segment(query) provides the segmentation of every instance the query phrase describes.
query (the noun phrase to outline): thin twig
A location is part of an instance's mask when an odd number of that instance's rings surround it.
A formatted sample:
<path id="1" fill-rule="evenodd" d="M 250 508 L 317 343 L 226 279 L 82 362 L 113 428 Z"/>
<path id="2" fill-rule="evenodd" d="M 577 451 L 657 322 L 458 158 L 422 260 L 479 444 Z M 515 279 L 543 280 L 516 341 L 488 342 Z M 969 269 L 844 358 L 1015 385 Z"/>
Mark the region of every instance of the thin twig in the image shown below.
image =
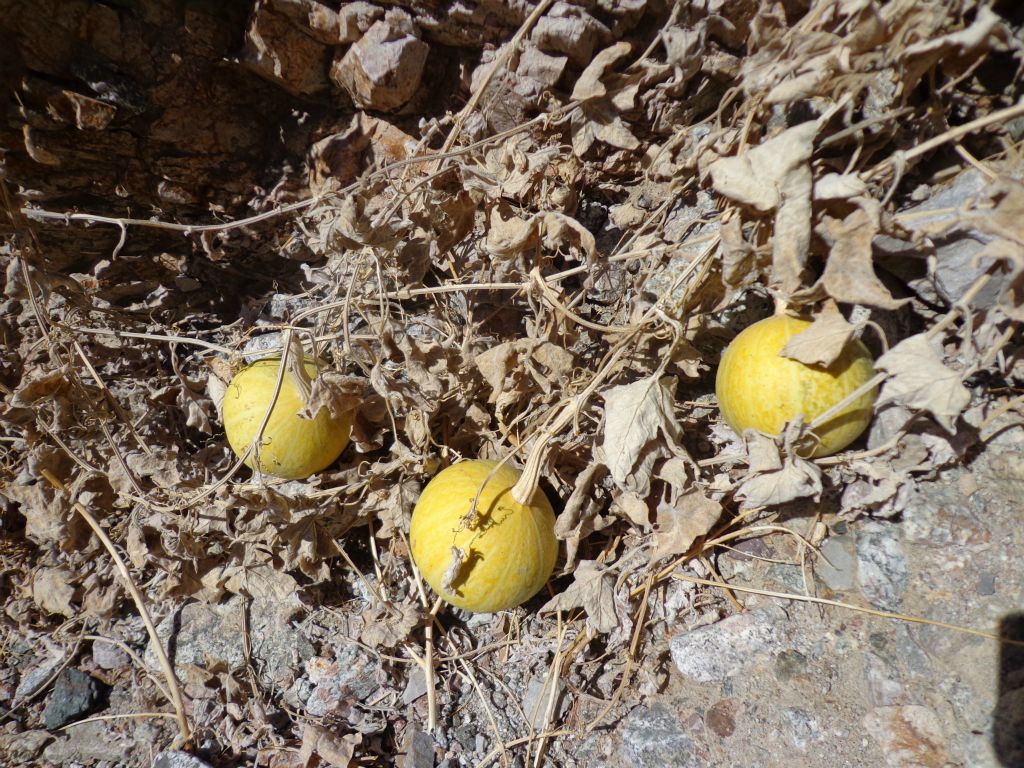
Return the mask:
<path id="1" fill-rule="evenodd" d="M 1017 104 L 978 118 L 965 124 L 951 129 L 903 152 L 903 162 L 908 161 L 924 154 L 946 143 L 956 141 L 967 135 L 990 125 L 1007 122 L 1024 113 L 1024 100 Z M 889 157 L 861 175 L 866 182 L 880 175 L 884 172 L 893 169 L 898 161 L 893 157 Z"/>
<path id="2" fill-rule="evenodd" d="M 135 585 L 125 563 L 107 534 L 88 510 L 80 502 L 72 501 L 72 507 L 86 522 L 110 555 L 137 608 L 145 626 L 167 684 L 183 744 L 188 744 L 191 738 L 191 729 L 185 714 L 183 702 L 175 673 L 169 661 L 146 606 L 145 598 Z M 57 491 L 66 492 L 66 485 L 45 468 L 41 468 L 40 473 Z"/>
<path id="3" fill-rule="evenodd" d="M 1024 647 L 1024 640 L 1013 640 L 994 633 L 941 621 L 890 612 L 812 596 L 790 593 L 778 592 L 734 585 L 724 585 L 718 582 L 684 574 L 673 573 L 672 579 L 700 585 L 726 589 L 780 599 L 790 600 L 840 608 L 877 617 L 936 627 L 996 641 L 1002 644 Z"/>

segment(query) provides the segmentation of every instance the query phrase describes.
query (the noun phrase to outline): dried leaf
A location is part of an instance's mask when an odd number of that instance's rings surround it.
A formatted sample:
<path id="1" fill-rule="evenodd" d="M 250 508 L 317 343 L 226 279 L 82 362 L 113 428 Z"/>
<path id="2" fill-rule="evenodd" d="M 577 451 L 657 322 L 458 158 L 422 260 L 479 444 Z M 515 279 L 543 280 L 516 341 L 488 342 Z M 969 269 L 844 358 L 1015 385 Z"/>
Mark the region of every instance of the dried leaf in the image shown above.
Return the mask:
<path id="1" fill-rule="evenodd" d="M 959 55 L 996 40 L 1007 40 L 1007 32 L 1002 18 L 988 6 L 983 6 L 978 9 L 977 16 L 969 27 L 959 31 L 931 39 L 909 46 L 902 51 L 901 58 L 908 59 L 925 56 L 931 61 L 937 61 L 944 55 L 954 53 Z"/>
<path id="2" fill-rule="evenodd" d="M 41 609 L 52 614 L 59 614 L 69 618 L 73 617 L 76 612 L 71 603 L 75 593 L 75 588 L 72 583 L 74 576 L 68 569 L 63 567 L 51 568 L 44 567 L 35 571 L 32 581 L 32 598 Z"/>
<path id="3" fill-rule="evenodd" d="M 785 296 L 792 296 L 803 284 L 804 269 L 810 244 L 811 228 L 811 200 L 812 174 L 808 165 L 793 170 L 789 177 L 787 191 L 775 217 L 772 247 L 772 262 L 771 285 Z"/>
<path id="4" fill-rule="evenodd" d="M 710 165 L 709 171 L 714 189 L 724 196 L 764 212 L 776 210 L 772 257 L 773 268 L 772 283 L 788 297 L 800 287 L 810 241 L 812 177 L 809 161 L 813 151 L 813 141 L 820 126 L 815 120 L 796 126 L 738 156 L 721 158 Z"/>
<path id="5" fill-rule="evenodd" d="M 719 502 L 709 499 L 700 488 L 693 486 L 670 501 L 662 501 L 657 508 L 657 523 L 654 538 L 654 549 L 651 555 L 652 563 L 664 557 L 681 555 L 687 552 L 698 538 L 706 535 L 717 522 L 721 515 L 722 506 Z"/>
<path id="6" fill-rule="evenodd" d="M 632 383 L 611 388 L 603 394 L 605 401 L 604 435 L 599 458 L 609 468 L 612 478 L 623 488 L 635 491 L 641 496 L 646 496 L 649 488 L 651 466 L 656 458 L 668 455 L 666 440 L 672 445 L 676 444 L 682 429 L 674 416 L 673 408 L 677 379 L 671 376 L 659 377 L 655 375 Z"/>
<path id="7" fill-rule="evenodd" d="M 28 374 L 10 399 L 11 405 L 15 407 L 29 407 L 41 399 L 52 397 L 68 388 L 68 381 L 64 370 L 41 370 L 37 369 Z"/>
<path id="8" fill-rule="evenodd" d="M 588 260 L 593 260 L 596 255 L 596 242 L 593 234 L 578 221 L 560 212 L 545 212 L 540 220 L 544 245 L 550 249 L 558 249 L 563 243 L 583 251 Z"/>
<path id="9" fill-rule="evenodd" d="M 45 545 L 56 545 L 65 550 L 72 550 L 82 545 L 89 535 L 89 529 L 79 515 L 72 513 L 66 494 L 51 490 L 42 483 L 31 485 L 11 485 L 2 489 L 0 495 L 19 505 L 18 511 L 25 519 L 25 537 L 31 541 Z"/>
<path id="10" fill-rule="evenodd" d="M 373 648 L 394 648 L 406 640 L 414 629 L 422 623 L 423 618 L 418 607 L 412 603 L 406 603 L 396 607 L 398 609 L 373 606 L 363 613 L 364 625 L 360 635 L 362 641 Z"/>
<path id="11" fill-rule="evenodd" d="M 566 572 L 571 571 L 580 542 L 592 533 L 604 529 L 613 523 L 615 518 L 598 514 L 603 510 L 602 498 L 596 482 L 598 472 L 604 473 L 605 466 L 595 461 L 577 475 L 574 489 L 561 512 L 556 519 L 555 531 L 556 537 L 566 542 Z"/>
<path id="12" fill-rule="evenodd" d="M 575 85 L 571 97 L 572 101 L 593 99 L 606 95 L 607 90 L 601 80 L 608 68 L 631 51 L 631 45 L 626 42 L 619 42 L 598 53 L 582 72 Z"/>
<path id="13" fill-rule="evenodd" d="M 907 300 L 896 300 L 875 274 L 873 263 L 872 243 L 879 230 L 880 203 L 871 199 L 861 197 L 858 208 L 841 221 L 826 215 L 817 229 L 818 234 L 831 244 L 830 254 L 820 283 L 830 297 L 840 302 L 878 307 L 884 309 L 895 309 L 905 304 Z"/>
<path id="14" fill-rule="evenodd" d="M 938 423 L 949 433 L 956 434 L 956 420 L 971 401 L 971 393 L 962 383 L 960 374 L 944 365 L 935 345 L 923 334 L 917 334 L 902 341 L 881 357 L 875 365 L 878 370 L 888 373 L 890 377 L 883 386 L 878 401 L 879 405 L 894 402 L 914 410 L 925 410 L 931 413 Z"/>
<path id="15" fill-rule="evenodd" d="M 176 452 L 159 450 L 146 453 L 138 451 L 128 453 L 124 456 L 126 465 L 136 477 L 148 479 L 156 486 L 167 489 L 180 489 L 184 484 L 178 465 L 179 458 Z"/>
<path id="16" fill-rule="evenodd" d="M 564 591 L 553 598 L 540 609 L 543 614 L 560 610 L 566 611 L 576 608 L 583 608 L 588 614 L 587 622 L 596 632 L 607 633 L 615 629 L 619 623 L 615 608 L 614 580 L 611 575 L 603 571 L 601 566 L 595 560 L 580 560 L 574 573 L 574 581 Z"/>
<path id="17" fill-rule="evenodd" d="M 650 527 L 649 515 L 650 510 L 645 499 L 637 494 L 629 491 L 624 491 L 617 494 L 613 497 L 610 509 L 611 512 L 630 521 L 634 525 L 645 530 Z"/>
<path id="18" fill-rule="evenodd" d="M 814 181 L 813 192 L 813 200 L 846 200 L 865 195 L 868 190 L 867 184 L 859 175 L 851 173 L 847 174 L 828 173 Z"/>
<path id="19" fill-rule="evenodd" d="M 721 246 L 722 280 L 728 287 L 738 290 L 748 286 L 754 282 L 758 276 L 754 259 L 755 254 L 752 246 L 744 240 L 742 232 L 742 221 L 736 211 L 732 211 L 733 215 L 726 219 L 720 229 Z"/>
<path id="20" fill-rule="evenodd" d="M 491 208 L 487 235 L 482 245 L 488 254 L 501 259 L 510 259 L 535 247 L 537 238 L 537 221 L 535 217 L 524 219 L 517 215 L 510 205 L 502 203 Z"/>
<path id="21" fill-rule="evenodd" d="M 821 470 L 813 463 L 789 452 L 783 456 L 772 439 L 751 430 L 745 430 L 744 437 L 750 458 L 749 470 L 736 492 L 736 497 L 742 500 L 743 509 L 776 505 L 804 497 L 819 497 L 822 490 Z"/>
<path id="22" fill-rule="evenodd" d="M 311 766 L 314 755 L 320 759 L 320 764 L 330 766 L 334 768 L 347 768 L 352 762 L 356 749 L 362 742 L 362 735 L 358 733 L 344 735 L 340 737 L 323 727 L 310 723 L 306 723 L 303 728 L 302 737 L 302 745 L 299 751 L 299 758 L 302 766 Z"/>
<path id="23" fill-rule="evenodd" d="M 570 121 L 573 151 L 577 157 L 582 157 L 592 145 L 595 140 L 599 140 L 619 149 L 636 150 L 642 145 L 616 111 L 617 107 L 606 100 L 586 102 L 572 113 Z"/>
<path id="24" fill-rule="evenodd" d="M 353 376 L 347 376 L 337 371 L 321 371 L 312 382 L 311 393 L 305 408 L 298 413 L 304 418 L 314 419 L 323 407 L 336 418 L 341 418 L 344 414 L 355 412 L 366 398 L 367 384 L 365 379 Z"/>
<path id="25" fill-rule="evenodd" d="M 297 597 L 298 585 L 294 578 L 275 566 L 270 556 L 254 547 L 249 547 L 243 551 L 240 546 L 235 548 L 237 558 L 233 563 L 213 569 L 203 576 L 202 581 L 205 588 L 215 594 L 220 590 L 224 590 L 256 599 L 263 599 L 281 604 L 296 603 Z"/>
<path id="26" fill-rule="evenodd" d="M 834 302 L 829 301 L 823 306 L 822 310 L 808 329 L 791 338 L 780 351 L 779 355 L 807 364 L 828 367 L 840 356 L 856 330 L 854 326 L 847 322 Z"/>
<path id="27" fill-rule="evenodd" d="M 803 191 L 805 170 L 809 173 L 808 163 L 813 151 L 813 141 L 819 127 L 817 122 L 811 121 L 793 127 L 737 156 L 720 158 L 709 166 L 713 188 L 725 197 L 763 212 L 775 210 L 795 191 Z"/>
<path id="28" fill-rule="evenodd" d="M 325 560 L 339 555 L 339 549 L 333 537 L 322 525 L 316 513 L 306 515 L 297 521 L 285 527 L 278 535 L 279 540 L 287 546 L 282 556 L 284 570 L 298 569 L 314 583 L 326 581 L 330 575 L 330 570 Z"/>

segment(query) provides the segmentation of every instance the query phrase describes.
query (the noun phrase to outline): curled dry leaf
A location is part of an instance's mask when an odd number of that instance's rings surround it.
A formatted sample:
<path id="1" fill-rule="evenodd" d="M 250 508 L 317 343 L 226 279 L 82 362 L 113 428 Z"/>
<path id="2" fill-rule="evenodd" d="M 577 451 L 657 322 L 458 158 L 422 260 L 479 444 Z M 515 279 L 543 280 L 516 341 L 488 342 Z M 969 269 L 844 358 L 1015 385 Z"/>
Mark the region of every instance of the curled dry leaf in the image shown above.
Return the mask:
<path id="1" fill-rule="evenodd" d="M 362 735 L 357 733 L 340 736 L 325 728 L 311 723 L 306 723 L 303 728 L 302 737 L 302 745 L 299 751 L 299 760 L 301 766 L 309 766 L 314 764 L 314 757 L 318 758 L 317 764 L 334 768 L 350 768 L 356 749 L 362 742 Z"/>
<path id="2" fill-rule="evenodd" d="M 880 204 L 871 198 L 861 198 L 856 201 L 859 207 L 841 220 L 826 215 L 817 229 L 818 234 L 830 244 L 830 253 L 820 283 L 829 296 L 840 302 L 878 307 L 884 309 L 895 309 L 904 304 L 907 300 L 896 300 L 876 275 L 873 264 L 872 243 L 879 230 Z"/>
<path id="3" fill-rule="evenodd" d="M 649 490 L 651 473 L 654 462 L 671 454 L 670 446 L 677 445 L 681 430 L 673 409 L 677 379 L 670 376 L 661 377 L 656 374 L 638 381 L 614 387 L 603 393 L 605 402 L 604 437 L 597 456 L 609 469 L 612 477 L 619 486 L 645 497 Z"/>
<path id="4" fill-rule="evenodd" d="M 791 338 L 779 352 L 781 356 L 796 360 L 807 365 L 829 366 L 841 355 L 846 345 L 853 336 L 856 329 L 842 316 L 834 302 L 826 302 L 821 311 L 808 329 Z"/>
<path id="5" fill-rule="evenodd" d="M 595 560 L 580 560 L 574 572 L 574 581 L 562 592 L 551 599 L 541 608 L 541 612 L 567 611 L 576 608 L 583 608 L 587 613 L 587 624 L 598 632 L 604 633 L 611 632 L 619 625 L 614 590 L 614 578 Z"/>
<path id="6" fill-rule="evenodd" d="M 649 516 L 650 510 L 646 499 L 631 491 L 621 491 L 613 496 L 610 509 L 611 512 L 630 521 L 633 525 L 643 530 L 649 529 L 650 525 Z"/>
<path id="7" fill-rule="evenodd" d="M 73 617 L 76 612 L 71 603 L 75 593 L 75 588 L 72 583 L 74 577 L 69 569 L 62 567 L 40 568 L 33 575 L 31 592 L 32 598 L 39 607 L 48 613 L 62 615 L 69 618 Z"/>
<path id="8" fill-rule="evenodd" d="M 773 439 L 748 429 L 743 435 L 750 458 L 748 471 L 735 494 L 742 502 L 741 507 L 745 509 L 776 505 L 804 497 L 819 498 L 823 488 L 821 470 L 813 463 L 796 455 L 789 450 L 782 454 Z"/>
<path id="9" fill-rule="evenodd" d="M 708 498 L 700 488 L 694 486 L 677 495 L 673 492 L 673 497 L 658 504 L 657 511 L 657 523 L 654 538 L 654 547 L 650 559 L 652 563 L 664 557 L 681 555 L 689 551 L 697 539 L 707 534 L 717 522 L 723 510 L 721 503 Z"/>
<path id="10" fill-rule="evenodd" d="M 776 211 L 793 192 L 803 192 L 805 171 L 809 174 L 808 162 L 813 150 L 813 142 L 818 130 L 818 122 L 812 121 L 791 128 L 737 156 L 719 158 L 708 167 L 713 188 L 723 196 L 761 212 Z"/>
<path id="11" fill-rule="evenodd" d="M 607 527 L 615 521 L 613 517 L 599 514 L 603 507 L 603 500 L 598 490 L 598 473 L 602 476 L 605 470 L 604 465 L 598 462 L 592 462 L 577 476 L 574 488 L 563 509 L 556 519 L 555 531 L 556 537 L 566 542 L 566 560 L 564 572 L 571 572 L 580 542 L 592 533 Z"/>
<path id="12" fill-rule="evenodd" d="M 412 603 L 405 603 L 400 605 L 386 607 L 374 605 L 363 612 L 364 625 L 360 635 L 361 640 L 372 648 L 394 648 L 407 640 L 411 632 L 422 622 L 423 618 L 418 607 Z"/>
<path id="13" fill-rule="evenodd" d="M 956 421 L 970 402 L 971 394 L 962 382 L 960 374 L 945 365 L 934 345 L 924 334 L 918 334 L 901 341 L 875 363 L 877 369 L 890 375 L 879 395 L 878 404 L 897 403 L 911 409 L 928 411 L 943 428 L 952 434 L 956 434 Z"/>
<path id="14" fill-rule="evenodd" d="M 607 90 L 601 79 L 612 65 L 630 53 L 631 45 L 623 40 L 598 53 L 582 72 L 574 87 L 571 96 L 571 101 L 586 100 L 602 97 L 607 94 Z"/>
<path id="15" fill-rule="evenodd" d="M 772 282 L 786 297 L 800 289 L 810 241 L 811 227 L 811 198 L 813 179 L 809 162 L 813 151 L 813 141 L 819 129 L 818 121 L 810 121 L 794 127 L 738 156 L 721 158 L 710 165 L 708 169 L 714 189 L 726 197 L 761 212 L 776 211 L 772 252 Z"/>
<path id="16" fill-rule="evenodd" d="M 338 417 L 357 410 L 366 397 L 367 383 L 365 379 L 353 376 L 347 376 L 337 371 L 321 371 L 312 382 L 311 393 L 305 408 L 300 411 L 302 418 L 315 419 L 322 408 L 326 408 L 333 416 Z"/>

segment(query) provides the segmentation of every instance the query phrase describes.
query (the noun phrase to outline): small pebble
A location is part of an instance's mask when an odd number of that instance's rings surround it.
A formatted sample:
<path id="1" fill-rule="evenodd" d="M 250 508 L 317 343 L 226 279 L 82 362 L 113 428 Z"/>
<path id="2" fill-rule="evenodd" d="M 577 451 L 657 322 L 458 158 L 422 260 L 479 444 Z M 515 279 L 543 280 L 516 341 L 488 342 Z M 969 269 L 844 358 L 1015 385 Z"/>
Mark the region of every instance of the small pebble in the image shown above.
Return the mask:
<path id="1" fill-rule="evenodd" d="M 92 648 L 92 656 L 94 661 L 99 668 L 106 670 L 113 670 L 125 667 L 130 663 L 130 658 L 121 648 L 114 644 L 102 641 L 94 641 Z"/>
<path id="2" fill-rule="evenodd" d="M 188 753 L 179 751 L 165 751 L 157 754 L 154 759 L 152 764 L 152 768 L 211 768 L 207 763 Z"/>
<path id="3" fill-rule="evenodd" d="M 705 716 L 705 723 L 709 729 L 721 738 L 727 738 L 733 734 L 736 726 L 735 721 L 736 701 L 731 699 L 722 699 L 715 703 L 708 711 Z"/>
<path id="4" fill-rule="evenodd" d="M 996 587 L 995 583 L 996 579 L 995 575 L 988 571 L 984 571 L 980 573 L 978 578 L 977 593 L 983 596 L 990 596 L 996 593 Z"/>

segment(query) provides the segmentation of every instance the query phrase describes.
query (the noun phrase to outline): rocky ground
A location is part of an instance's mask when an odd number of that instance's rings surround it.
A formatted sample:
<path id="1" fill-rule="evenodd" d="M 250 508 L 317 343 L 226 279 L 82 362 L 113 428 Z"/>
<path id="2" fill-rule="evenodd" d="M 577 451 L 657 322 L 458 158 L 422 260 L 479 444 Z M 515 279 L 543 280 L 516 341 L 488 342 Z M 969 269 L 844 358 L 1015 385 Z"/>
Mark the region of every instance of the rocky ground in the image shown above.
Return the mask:
<path id="1" fill-rule="evenodd" d="M 0 365 L 0 765 L 174 768 L 430 766 L 1024 766 L 1024 673 L 1020 501 L 1024 496 L 1024 77 L 1024 18 L 1016 2 L 865 0 L 393 3 L 268 0 L 254 4 L 66 2 L 12 1 L 0 19 L 2 102 Z M 534 466 L 557 515 L 558 563 L 548 586 L 523 606 L 491 615 L 438 608 L 410 558 L 409 516 L 426 481 L 463 456 Z M 815 425 L 793 420 L 782 435 L 733 434 L 715 402 L 715 368 L 728 341 L 773 310 L 814 319 L 784 355 L 824 367 L 855 337 L 876 357 L 879 388 L 869 432 L 837 456 L 807 457 Z M 241 468 L 225 439 L 220 400 L 243 364 L 298 345 L 324 362 L 315 402 L 353 419 L 351 444 L 333 466 L 288 483 Z"/>

